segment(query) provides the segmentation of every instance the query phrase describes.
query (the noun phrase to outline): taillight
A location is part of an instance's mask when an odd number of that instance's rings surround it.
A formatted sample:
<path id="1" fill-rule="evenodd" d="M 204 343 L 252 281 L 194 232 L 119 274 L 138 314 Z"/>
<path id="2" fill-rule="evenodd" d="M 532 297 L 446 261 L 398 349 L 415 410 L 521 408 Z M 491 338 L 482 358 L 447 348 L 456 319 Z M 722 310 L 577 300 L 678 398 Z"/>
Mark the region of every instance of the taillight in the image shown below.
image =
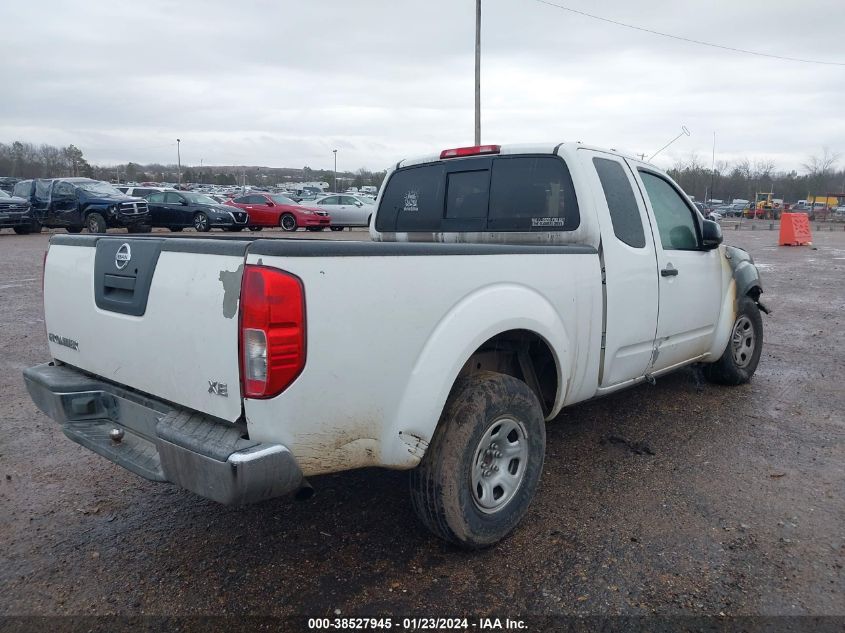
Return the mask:
<path id="1" fill-rule="evenodd" d="M 298 277 L 277 269 L 262 266 L 246 265 L 243 275 L 240 302 L 240 336 L 239 340 L 241 379 L 244 397 L 253 398 L 270 398 L 279 394 L 293 382 L 303 369 L 306 355 L 305 316 L 304 288 Z"/>
<path id="2" fill-rule="evenodd" d="M 501 149 L 501 145 L 480 145 L 478 146 L 466 147 L 443 150 L 440 155 L 441 159 L 453 158 L 480 155 L 489 154 L 498 154 Z"/>

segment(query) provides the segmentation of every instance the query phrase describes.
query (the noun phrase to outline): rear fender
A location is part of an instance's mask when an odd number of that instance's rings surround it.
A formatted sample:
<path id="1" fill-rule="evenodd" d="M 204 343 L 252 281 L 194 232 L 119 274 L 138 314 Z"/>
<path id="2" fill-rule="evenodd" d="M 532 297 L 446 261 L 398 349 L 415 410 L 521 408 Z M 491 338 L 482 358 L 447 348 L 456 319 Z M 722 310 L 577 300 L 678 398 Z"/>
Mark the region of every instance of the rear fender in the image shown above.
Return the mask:
<path id="1" fill-rule="evenodd" d="M 552 352 L 558 371 L 558 386 L 554 405 L 549 417 L 556 415 L 562 407 L 570 373 L 572 351 L 565 325 L 555 308 L 546 298 L 528 287 L 515 284 L 495 284 L 481 288 L 466 296 L 441 319 L 416 360 L 394 416 L 388 417 L 393 422 L 385 427 L 382 438 L 383 465 L 408 469 L 419 463 L 433 435 L 451 389 L 465 363 L 482 344 L 494 336 L 510 330 L 525 330 L 535 333 L 545 340 Z"/>

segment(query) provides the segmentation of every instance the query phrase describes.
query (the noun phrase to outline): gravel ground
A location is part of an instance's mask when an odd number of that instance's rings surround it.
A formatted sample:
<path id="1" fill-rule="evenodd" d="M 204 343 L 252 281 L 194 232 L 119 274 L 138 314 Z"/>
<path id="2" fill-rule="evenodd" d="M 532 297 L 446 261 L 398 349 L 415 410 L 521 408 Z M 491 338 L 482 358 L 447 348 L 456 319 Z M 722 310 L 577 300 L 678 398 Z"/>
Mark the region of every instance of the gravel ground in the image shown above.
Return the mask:
<path id="1" fill-rule="evenodd" d="M 692 368 L 604 399 L 569 408 L 549 428 L 546 468 L 538 495 L 521 527 L 497 547 L 478 553 L 464 553 L 434 539 L 414 520 L 407 493 L 407 473 L 372 469 L 313 479 L 317 493 L 311 501 L 277 500 L 242 509 L 222 507 L 170 486 L 147 482 L 68 441 L 55 424 L 36 410 L 22 385 L 21 370 L 47 359 L 40 290 L 42 257 L 49 237 L 0 233 L 0 373 L 3 428 L 0 451 L 0 615 L 119 614 L 332 616 L 336 613 L 433 616 L 589 614 L 648 615 L 845 615 L 845 387 L 845 231 L 815 233 L 816 249 L 776 247 L 776 231 L 725 231 L 726 241 L 750 250 L 760 266 L 771 316 L 764 318 L 766 342 L 754 382 L 737 388 L 713 387 Z M 366 237 L 346 232 L 329 238 Z"/>

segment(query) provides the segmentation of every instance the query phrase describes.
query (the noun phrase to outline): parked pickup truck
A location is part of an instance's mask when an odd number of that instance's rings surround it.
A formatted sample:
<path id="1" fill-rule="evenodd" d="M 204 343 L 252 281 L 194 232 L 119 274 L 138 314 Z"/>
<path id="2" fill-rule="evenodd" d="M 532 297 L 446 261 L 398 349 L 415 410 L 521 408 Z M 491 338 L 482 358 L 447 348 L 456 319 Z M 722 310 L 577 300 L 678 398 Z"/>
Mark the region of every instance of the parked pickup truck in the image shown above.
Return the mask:
<path id="1" fill-rule="evenodd" d="M 86 227 L 90 233 L 105 233 L 109 227 L 126 228 L 131 232 L 150 232 L 149 216 L 146 200 L 125 195 L 110 184 L 92 179 L 74 178 L 23 180 L 15 185 L 14 194 L 29 201 L 32 206 L 32 213 L 39 224 L 37 230 L 42 226 L 50 228 L 64 228 L 71 233 L 79 233 Z"/>
<path id="2" fill-rule="evenodd" d="M 37 224 L 32 217 L 30 204 L 24 199 L 12 196 L 0 188 L 0 230 L 4 228 L 12 228 L 17 234 L 27 234 L 34 230 L 40 230 L 40 225 Z"/>
<path id="3" fill-rule="evenodd" d="M 438 536 L 469 548 L 486 547 L 508 534 L 526 513 L 543 471 L 546 424 L 564 407 L 642 383 L 692 363 L 704 363 L 704 376 L 719 384 L 736 385 L 752 379 L 763 344 L 761 284 L 753 259 L 743 250 L 723 245 L 719 224 L 703 218 L 677 184 L 650 163 L 578 144 L 462 148 L 399 163 L 387 174 L 367 241 L 235 238 L 54 236 L 45 260 L 44 304 L 51 362 L 27 369 L 23 376 L 33 400 L 76 442 L 146 478 L 175 484 L 221 503 L 245 503 L 307 490 L 304 477 L 370 466 L 410 470 L 410 496 L 420 520 Z"/>

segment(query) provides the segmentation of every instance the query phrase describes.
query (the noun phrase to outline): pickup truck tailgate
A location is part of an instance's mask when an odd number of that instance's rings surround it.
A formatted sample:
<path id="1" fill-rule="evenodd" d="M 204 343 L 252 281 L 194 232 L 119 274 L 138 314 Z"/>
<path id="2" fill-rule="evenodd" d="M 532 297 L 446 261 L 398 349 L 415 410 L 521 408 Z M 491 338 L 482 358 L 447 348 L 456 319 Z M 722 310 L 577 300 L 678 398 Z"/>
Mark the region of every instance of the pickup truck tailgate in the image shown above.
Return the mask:
<path id="1" fill-rule="evenodd" d="M 238 351 L 238 304 L 243 263 L 249 242 L 234 240 L 134 237 L 62 236 L 54 236 L 45 262 L 44 282 L 45 318 L 51 357 L 108 380 L 231 422 L 241 415 Z"/>

